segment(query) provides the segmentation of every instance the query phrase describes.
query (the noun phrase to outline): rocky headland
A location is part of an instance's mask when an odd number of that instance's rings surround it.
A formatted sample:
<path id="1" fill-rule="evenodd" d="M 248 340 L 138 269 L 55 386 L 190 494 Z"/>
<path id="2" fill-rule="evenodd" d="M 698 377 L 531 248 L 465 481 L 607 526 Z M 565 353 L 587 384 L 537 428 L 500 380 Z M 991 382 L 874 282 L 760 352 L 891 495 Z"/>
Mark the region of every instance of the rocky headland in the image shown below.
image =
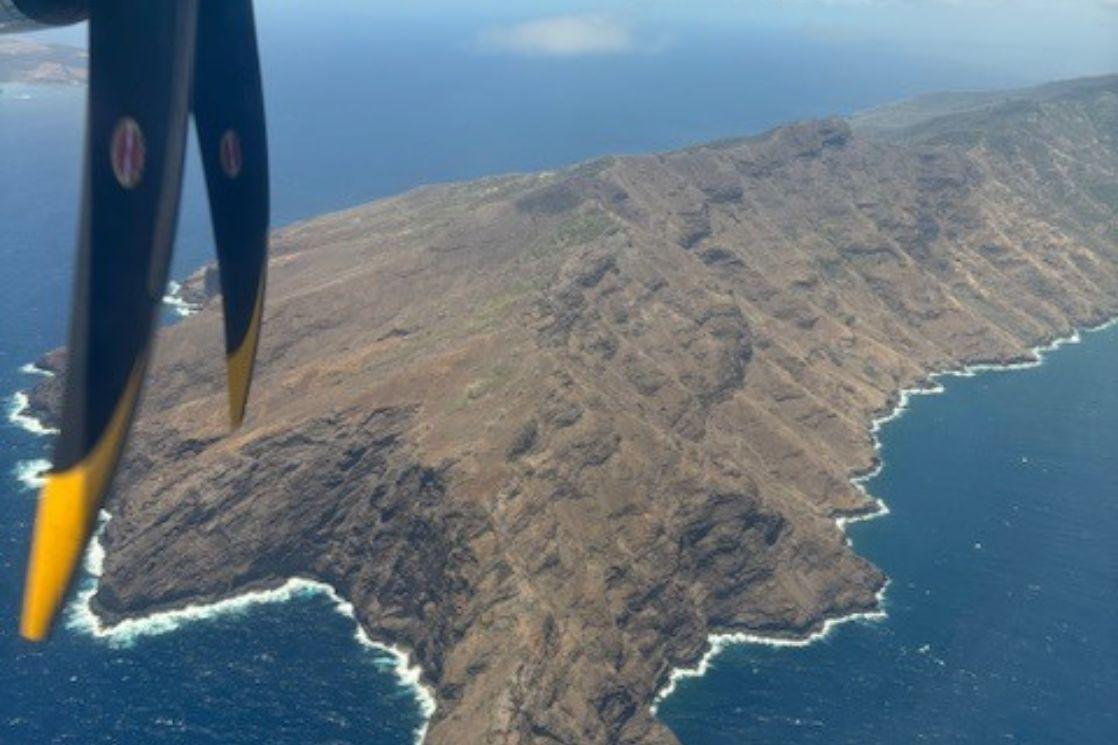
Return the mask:
<path id="1" fill-rule="evenodd" d="M 111 504 L 103 575 L 92 605 L 108 621 L 229 596 L 299 576 L 328 582 L 350 601 L 368 635 L 410 649 L 438 701 L 426 740 L 433 745 L 549 743 L 675 744 L 678 740 L 648 709 L 674 667 L 695 664 L 716 631 L 801 637 L 831 617 L 873 609 L 885 576 L 849 548 L 835 519 L 875 508 L 850 479 L 875 464 L 870 421 L 933 371 L 1024 358 L 1033 346 L 1118 314 L 1118 77 L 983 97 L 924 100 L 854 117 L 793 124 L 759 136 L 655 155 L 600 159 L 561 171 L 434 186 L 283 229 L 273 237 L 265 328 L 249 417 L 243 430 L 227 434 L 219 299 L 211 270 L 183 284 L 202 312 L 162 332 L 143 407 Z M 31 398 L 32 410 L 50 421 L 58 378 L 46 378 Z M 65 360 L 56 352 L 39 364 L 58 371 Z"/>

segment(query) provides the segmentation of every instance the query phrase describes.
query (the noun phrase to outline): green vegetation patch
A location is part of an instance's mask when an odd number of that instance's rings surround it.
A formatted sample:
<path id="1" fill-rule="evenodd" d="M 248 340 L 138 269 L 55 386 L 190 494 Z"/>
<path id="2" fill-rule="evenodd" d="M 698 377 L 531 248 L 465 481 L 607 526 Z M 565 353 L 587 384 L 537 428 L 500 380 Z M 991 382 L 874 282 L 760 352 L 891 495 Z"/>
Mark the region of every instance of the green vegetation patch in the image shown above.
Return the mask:
<path id="1" fill-rule="evenodd" d="M 575 214 L 564 220 L 559 226 L 556 235 L 558 244 L 564 247 L 588 243 L 602 237 L 616 233 L 620 228 L 610 215 L 599 209 L 590 209 Z"/>

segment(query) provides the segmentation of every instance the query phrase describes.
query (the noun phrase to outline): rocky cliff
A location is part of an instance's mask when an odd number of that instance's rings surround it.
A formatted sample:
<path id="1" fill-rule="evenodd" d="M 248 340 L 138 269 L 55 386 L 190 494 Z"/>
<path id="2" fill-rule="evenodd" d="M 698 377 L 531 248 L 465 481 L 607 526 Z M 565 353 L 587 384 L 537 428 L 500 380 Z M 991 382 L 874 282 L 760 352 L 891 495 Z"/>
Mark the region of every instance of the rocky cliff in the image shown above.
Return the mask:
<path id="1" fill-rule="evenodd" d="M 830 616 L 873 608 L 884 575 L 850 550 L 834 518 L 872 507 L 849 479 L 875 462 L 868 424 L 904 388 L 964 362 L 1019 360 L 1035 344 L 1118 313 L 1118 79 L 1109 77 L 938 114 L 925 108 L 890 128 L 880 112 L 864 135 L 840 119 L 795 124 L 764 135 L 659 155 L 603 159 L 560 171 L 428 188 L 288 228 L 275 234 L 260 364 L 247 426 L 226 435 L 219 300 L 162 334 L 141 417 L 110 507 L 105 571 L 94 607 L 109 620 L 236 593 L 297 575 L 326 580 L 350 600 L 369 635 L 412 649 L 439 701 L 427 740 L 434 745 L 473 743 L 676 743 L 648 709 L 673 667 L 696 662 L 711 632 L 737 630 L 802 636 Z M 36 398 L 41 411 L 51 396 L 49 381 Z"/>

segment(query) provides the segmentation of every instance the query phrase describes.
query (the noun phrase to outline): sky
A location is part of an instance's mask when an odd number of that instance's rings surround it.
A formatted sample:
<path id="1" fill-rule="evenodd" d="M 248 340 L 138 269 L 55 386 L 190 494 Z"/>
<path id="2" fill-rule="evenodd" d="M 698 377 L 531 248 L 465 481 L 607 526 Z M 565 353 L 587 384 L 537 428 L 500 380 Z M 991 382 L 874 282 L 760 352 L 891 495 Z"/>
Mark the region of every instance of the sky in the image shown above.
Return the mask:
<path id="1" fill-rule="evenodd" d="M 426 28 L 457 29 L 460 43 L 481 54 L 504 54 L 512 56 L 568 58 L 591 55 L 651 54 L 697 42 L 703 33 L 733 34 L 738 29 L 800 33 L 808 44 L 813 40 L 900 48 L 915 56 L 1003 72 L 1006 77 L 1031 82 L 1118 71 L 1118 0 L 406 0 L 256 0 L 261 26 L 278 33 L 325 34 L 332 29 L 372 24 L 402 27 L 404 33 L 422 33 Z M 73 42 L 81 36 L 73 31 L 51 34 L 48 38 Z"/>
<path id="2" fill-rule="evenodd" d="M 707 28 L 730 32 L 736 27 L 770 28 L 854 43 L 886 43 L 907 48 L 916 55 L 937 56 L 956 62 L 1001 67 L 1035 80 L 1118 71 L 1118 0 L 612 0 L 532 0 L 411 0 L 405 3 L 382 0 L 319 0 L 314 7 L 323 16 L 351 14 L 371 22 L 392 18 L 485 25 L 479 33 L 490 45 L 521 53 L 602 53 L 647 52 L 672 43 L 685 43 L 688 30 Z M 266 0 L 270 14 L 299 17 L 308 6 L 307 0 Z"/>

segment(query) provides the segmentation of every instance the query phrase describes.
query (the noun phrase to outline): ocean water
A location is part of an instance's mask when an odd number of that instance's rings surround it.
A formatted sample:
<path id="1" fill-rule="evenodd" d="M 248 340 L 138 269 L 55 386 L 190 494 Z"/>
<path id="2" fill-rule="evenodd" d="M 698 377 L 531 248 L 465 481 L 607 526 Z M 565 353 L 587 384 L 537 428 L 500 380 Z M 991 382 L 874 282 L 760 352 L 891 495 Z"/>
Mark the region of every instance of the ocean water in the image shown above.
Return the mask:
<path id="1" fill-rule="evenodd" d="M 686 745 L 793 743 L 999 743 L 1106 745 L 1118 742 L 1118 390 L 1118 325 L 1051 353 L 1040 367 L 943 378 L 943 395 L 913 397 L 903 415 L 885 424 L 879 435 L 884 468 L 865 487 L 888 505 L 889 515 L 847 527 L 856 549 L 886 571 L 892 579 L 885 594 L 886 619 L 837 625 L 825 638 L 805 648 L 734 645 L 713 659 L 704 677 L 682 680 L 658 711 Z"/>
<path id="2" fill-rule="evenodd" d="M 272 154 L 274 224 L 281 225 L 429 182 L 553 167 L 601 154 L 665 149 L 713 138 L 752 133 L 790 119 L 851 111 L 926 90 L 1005 85 L 1021 81 L 906 57 L 897 50 L 771 33 L 724 35 L 694 30 L 660 53 L 570 60 L 522 60 L 477 52 L 472 28 L 448 25 L 357 28 L 308 19 L 296 28 L 262 9 L 261 29 Z M 898 516 L 852 529 L 858 546 L 897 578 L 887 623 L 872 627 L 849 626 L 810 650 L 735 649 L 718 658 L 708 679 L 686 682 L 660 709 L 687 743 L 819 739 L 821 730 L 779 722 L 813 718 L 821 703 L 787 695 L 829 690 L 852 739 L 911 742 L 914 722 L 881 715 L 911 705 L 938 716 L 946 702 L 938 659 L 952 672 L 962 668 L 953 655 L 993 655 L 1016 649 L 1007 663 L 993 657 L 976 673 L 998 677 L 952 714 L 959 731 L 959 741 L 986 742 L 987 720 L 974 713 L 1022 672 L 1016 661 L 1040 643 L 1032 629 L 1045 629 L 1075 680 L 1056 679 L 1045 695 L 1068 696 L 1083 675 L 1074 643 L 1019 610 L 1031 603 L 1070 624 L 1114 587 L 1113 554 L 1095 531 L 1115 527 L 1103 497 L 1116 492 L 1112 481 L 1084 480 L 1080 461 L 1066 460 L 1061 438 L 1017 452 L 1016 438 L 989 450 L 991 460 L 970 469 L 992 475 L 1002 467 L 1014 469 L 998 484 L 1036 484 L 1012 457 L 1033 457 L 1066 480 L 1041 510 L 1033 492 L 1003 487 L 992 502 L 972 496 L 974 514 L 952 507 L 953 524 L 909 535 L 904 510 L 958 496 L 960 472 L 905 477 L 895 438 L 915 422 L 946 415 L 959 387 L 993 385 L 999 375 L 950 383 L 950 395 L 918 404 L 886 433 L 889 468 L 871 488 L 891 502 Z M 37 466 L 49 455 L 50 437 L 34 434 L 16 417 L 0 427 L 0 743 L 276 742 L 410 743 L 423 722 L 422 702 L 399 678 L 395 658 L 355 640 L 354 625 L 323 592 L 293 592 L 286 602 L 242 606 L 204 620 L 140 627 L 165 633 L 97 639 L 81 628 L 62 626 L 48 646 L 28 647 L 15 635 Z M 76 215 L 83 101 L 81 90 L 5 87 L 0 93 L 0 396 L 9 414 L 17 392 L 36 382 L 23 366 L 64 340 Z M 1085 403 L 1118 351 L 1112 336 L 1061 353 L 1043 368 L 1020 376 L 1050 375 L 1075 356 L 1088 354 L 1071 389 L 1080 403 L 1005 394 L 1004 407 L 980 393 L 987 428 L 1024 437 L 1021 425 L 996 418 L 1038 412 L 1031 426 L 1075 434 L 1114 423 L 1113 410 Z M 1059 569 L 1085 577 L 1073 598 L 1039 568 L 1005 559 L 996 565 L 1020 595 L 1010 603 L 992 579 L 978 599 L 933 583 L 937 576 L 956 577 L 957 588 L 1001 545 L 995 530 L 1006 495 L 1017 495 L 1031 541 L 1019 548 L 1031 560 L 1051 556 Z M 173 275 L 180 278 L 212 255 L 204 194 L 195 153 L 190 152 Z M 990 609 L 990 617 L 1030 619 L 1019 628 L 1006 628 L 991 649 L 962 643 L 974 634 L 959 622 Z M 911 435 L 914 455 L 938 450 L 949 425 L 974 435 L 974 422 L 946 422 Z M 1085 659 L 1114 673 L 1113 625 L 1108 640 L 1090 637 Z M 914 645 L 904 664 L 941 676 L 897 685 L 894 650 Z M 932 609 L 904 603 L 906 582 L 944 599 Z M 842 673 L 860 657 L 879 664 L 848 668 L 857 679 L 797 677 L 796 671 Z M 1037 715 L 1032 718 L 1069 733 L 1090 725 Z M 873 653 L 829 657 L 849 637 Z M 1095 502 L 1068 506 L 1071 497 Z"/>

